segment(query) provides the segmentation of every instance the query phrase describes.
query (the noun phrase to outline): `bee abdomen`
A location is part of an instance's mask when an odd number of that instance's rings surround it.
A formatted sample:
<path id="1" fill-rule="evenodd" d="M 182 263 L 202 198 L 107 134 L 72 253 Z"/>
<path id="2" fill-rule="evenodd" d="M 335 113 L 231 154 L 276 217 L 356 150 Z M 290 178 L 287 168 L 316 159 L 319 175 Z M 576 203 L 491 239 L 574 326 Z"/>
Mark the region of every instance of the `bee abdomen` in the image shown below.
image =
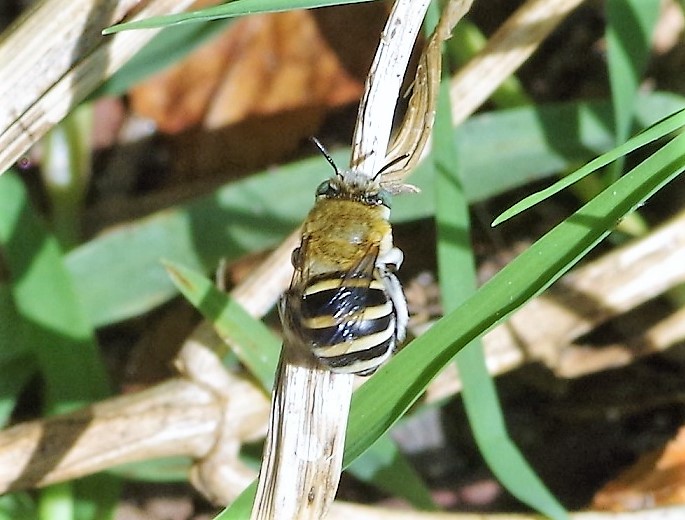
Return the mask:
<path id="1" fill-rule="evenodd" d="M 379 279 L 351 278 L 346 279 L 336 274 L 312 280 L 302 295 L 302 328 L 314 354 L 320 362 L 336 372 L 370 375 L 391 355 L 396 343 L 396 319 L 395 310 L 383 284 Z"/>

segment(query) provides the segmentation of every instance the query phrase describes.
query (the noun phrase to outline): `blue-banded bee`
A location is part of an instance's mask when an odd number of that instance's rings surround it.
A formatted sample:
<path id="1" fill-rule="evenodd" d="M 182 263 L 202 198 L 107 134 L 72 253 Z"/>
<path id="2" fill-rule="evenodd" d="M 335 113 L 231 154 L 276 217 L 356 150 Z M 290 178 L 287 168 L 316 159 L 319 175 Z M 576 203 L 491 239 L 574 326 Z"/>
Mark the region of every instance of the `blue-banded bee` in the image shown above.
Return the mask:
<path id="1" fill-rule="evenodd" d="M 318 361 L 333 372 L 366 375 L 372 374 L 389 358 L 398 343 L 404 339 L 408 320 L 407 304 L 399 281 L 395 275 L 403 260 L 403 253 L 393 245 L 390 221 L 390 194 L 378 179 L 384 170 L 371 178 L 353 170 L 339 170 L 319 141 L 313 140 L 336 173 L 317 188 L 315 205 L 304 222 L 300 246 L 292 253 L 292 262 L 295 270 L 290 287 L 281 299 L 280 312 L 286 340 L 291 346 L 310 349 Z"/>

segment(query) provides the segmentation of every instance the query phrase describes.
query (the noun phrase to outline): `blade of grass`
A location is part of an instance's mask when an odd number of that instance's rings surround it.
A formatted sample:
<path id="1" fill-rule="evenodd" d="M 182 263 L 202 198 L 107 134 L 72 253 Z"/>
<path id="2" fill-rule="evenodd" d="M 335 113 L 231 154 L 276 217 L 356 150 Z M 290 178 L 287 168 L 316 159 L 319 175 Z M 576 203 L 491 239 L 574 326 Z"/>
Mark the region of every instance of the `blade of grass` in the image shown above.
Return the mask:
<path id="1" fill-rule="evenodd" d="M 467 19 L 463 19 L 455 26 L 450 39 L 445 42 L 445 53 L 449 56 L 451 64 L 456 65 L 455 69 L 466 64 L 474 56 L 486 46 L 487 38 L 475 24 Z M 489 99 L 497 108 L 509 108 L 524 105 L 531 104 L 531 100 L 516 76 L 512 74 L 492 93 Z"/>
<path id="2" fill-rule="evenodd" d="M 435 123 L 433 157 L 436 173 L 436 215 L 438 275 L 444 312 L 454 311 L 476 291 L 476 271 L 469 231 L 471 227 L 468 203 L 462 183 L 461 157 L 466 149 L 461 147 L 462 153 L 457 153 L 450 116 L 452 112 L 449 93 L 449 81 L 442 81 Z M 509 436 L 493 380 L 486 367 L 482 342 L 476 338 L 464 348 L 455 359 L 463 383 L 462 396 L 469 423 L 480 451 L 491 470 L 510 493 L 529 506 L 552 519 L 566 519 L 568 514 L 540 480 Z"/>
<path id="3" fill-rule="evenodd" d="M 204 276 L 192 270 L 166 260 L 164 264 L 173 282 L 183 294 L 214 326 L 220 336 L 230 347 L 240 360 L 257 379 L 263 388 L 268 391 L 272 388 L 280 351 L 280 340 L 259 320 L 248 314 L 241 305 L 227 294 L 221 292 Z"/>
<path id="4" fill-rule="evenodd" d="M 350 465 L 347 470 L 357 478 L 395 496 L 406 499 L 411 505 L 420 510 L 429 511 L 435 511 L 439 509 L 433 500 L 429 489 L 421 477 L 407 459 L 401 452 L 391 437 L 384 435 L 365 453 Z"/>
<path id="5" fill-rule="evenodd" d="M 18 324 L 22 318 L 15 305 L 12 291 L 10 285 L 3 285 L 0 289 L 0 364 L 9 363 L 20 357 L 31 357 L 32 353 L 32 346 L 29 338 L 26 338 Z M 0 253 L 0 262 L 2 261 L 2 257 Z"/>
<path id="6" fill-rule="evenodd" d="M 675 113 L 632 138 L 622 145 L 602 155 L 571 174 L 558 181 L 549 187 L 526 197 L 504 212 L 493 221 L 492 226 L 495 226 L 507 220 L 528 209 L 534 205 L 552 196 L 596 170 L 625 155 L 645 145 L 663 137 L 685 126 L 685 108 Z"/>
<path id="7" fill-rule="evenodd" d="M 225 30 L 233 21 L 232 19 L 217 20 L 213 23 L 204 23 L 164 29 L 112 76 L 88 96 L 88 101 L 104 96 L 117 96 L 126 92 L 134 85 L 142 81 L 153 74 L 179 61 L 200 45 Z"/>
<path id="8" fill-rule="evenodd" d="M 169 300 L 177 292 L 158 260 L 163 257 L 201 271 L 212 271 L 221 257 L 231 261 L 246 253 L 274 246 L 301 222 L 312 203 L 312 188 L 329 174 L 320 156 L 248 178 L 225 186 L 210 195 L 174 208 L 170 208 L 104 234 L 70 252 L 66 259 L 82 304 L 93 326 L 109 324 L 147 311 Z M 539 108 L 524 108 L 491 113 L 472 118 L 464 124 L 464 147 L 470 151 L 463 159 L 463 170 L 476 172 L 463 180 L 469 202 L 479 201 L 534 180 L 548 176 L 579 161 L 585 161 L 612 145 L 611 110 L 608 102 L 595 103 L 568 103 Z M 394 201 L 393 223 L 429 217 L 433 214 L 434 196 L 431 168 L 420 164 L 410 181 L 422 188 L 422 193 L 411 197 L 399 197 Z M 672 95 L 654 94 L 639 100 L 640 119 L 645 125 L 683 105 L 682 98 Z M 333 155 L 341 164 L 347 160 L 350 152 L 340 151 Z M 135 278 L 136 283 L 121 283 Z M 507 165 L 505 176 L 501 167 Z"/>
<path id="9" fill-rule="evenodd" d="M 625 142 L 629 135 L 634 117 L 635 107 L 639 86 L 650 52 L 653 32 L 657 21 L 661 3 L 661 0 L 608 0 L 607 5 L 607 23 L 606 34 L 608 70 L 612 96 L 616 142 L 617 146 Z M 620 174 L 623 168 L 624 160 L 620 156 L 609 170 L 609 181 L 613 182 Z"/>
<path id="10" fill-rule="evenodd" d="M 114 520 L 122 488 L 122 481 L 118 478 L 108 473 L 100 473 L 75 481 L 74 486 L 77 498 L 75 505 L 73 520 Z M 49 520 L 55 520 L 51 516 Z"/>
<path id="11" fill-rule="evenodd" d="M 3 361 L 0 365 L 0 427 L 6 426 L 16 405 L 16 402 L 21 392 L 30 379 L 36 373 L 36 367 L 35 360 L 28 355 L 24 355 L 11 359 Z M 5 346 L 0 335 L 0 345 Z"/>
<path id="12" fill-rule="evenodd" d="M 176 483 L 187 482 L 189 473 L 191 469 L 193 462 L 189 457 L 166 457 L 165 458 L 146 460 L 146 461 L 120 465 L 109 469 L 108 472 L 130 481 L 168 483 Z"/>
<path id="13" fill-rule="evenodd" d="M 37 518 L 37 514 L 34 501 L 28 493 L 18 492 L 0 497 L 0 520 L 14 520 L 18 519 L 27 520 L 33 520 Z"/>
<path id="14" fill-rule="evenodd" d="M 84 404 L 93 399 L 104 397 L 108 392 L 108 384 L 103 364 L 97 351 L 93 332 L 79 306 L 70 276 L 64 267 L 62 255 L 55 239 L 46 232 L 30 207 L 25 189 L 17 176 L 9 172 L 0 177 L 0 244 L 10 275 L 11 291 L 15 307 L 22 320 L 9 325 L 15 335 L 21 335 L 36 357 L 47 384 L 47 407 L 53 412 L 64 411 Z"/>
<path id="15" fill-rule="evenodd" d="M 70 520 L 75 519 L 74 509 L 75 505 L 75 501 L 73 497 L 71 482 L 62 482 L 64 483 L 55 484 L 41 490 L 38 502 L 38 518 L 42 520 Z"/>
<path id="16" fill-rule="evenodd" d="M 70 275 L 65 268 L 62 254 L 54 236 L 48 234 L 30 206 L 26 192 L 19 178 L 11 171 L 0 177 L 0 245 L 10 276 L 10 290 L 18 319 L 9 325 L 9 337 L 20 337 L 36 360 L 46 384 L 44 404 L 47 413 L 62 413 L 109 394 L 106 373 L 98 352 L 93 332 L 79 305 Z M 101 496 L 110 493 L 101 490 L 95 494 L 75 494 L 70 482 L 42 489 L 39 498 L 39 518 L 51 519 L 74 518 L 73 511 L 82 502 L 97 502 Z M 114 492 L 115 481 L 110 476 L 109 481 Z"/>
<path id="17" fill-rule="evenodd" d="M 93 106 L 83 103 L 43 137 L 43 157 L 41 174 L 49 199 L 51 229 L 63 250 L 73 249 L 81 240 L 81 227 L 83 203 L 90 180 L 92 167 L 91 160 L 93 113 Z"/>
<path id="18" fill-rule="evenodd" d="M 188 23 L 193 23 L 260 13 L 277 12 L 299 9 L 308 9 L 338 5 L 367 2 L 373 0 L 234 0 L 220 5 L 185 13 L 152 17 L 144 20 L 123 23 L 112 26 L 102 31 L 104 35 L 111 34 L 125 30 L 156 28 Z"/>

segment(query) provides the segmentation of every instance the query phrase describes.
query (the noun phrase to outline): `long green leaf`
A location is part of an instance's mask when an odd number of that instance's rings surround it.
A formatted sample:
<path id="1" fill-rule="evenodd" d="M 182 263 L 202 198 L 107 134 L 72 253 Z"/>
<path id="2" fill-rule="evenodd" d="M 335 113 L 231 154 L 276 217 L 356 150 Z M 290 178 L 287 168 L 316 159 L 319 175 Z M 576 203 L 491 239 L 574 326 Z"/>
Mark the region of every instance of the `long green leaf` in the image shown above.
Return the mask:
<path id="1" fill-rule="evenodd" d="M 606 34 L 608 67 L 614 111 L 617 145 L 623 143 L 628 137 L 631 127 L 640 81 L 650 53 L 653 33 L 659 15 L 661 0 L 607 0 L 607 25 Z"/>
<path id="2" fill-rule="evenodd" d="M 661 4 L 661 0 L 608 0 L 607 5 L 607 26 L 606 30 L 607 52 L 607 62 L 613 105 L 616 145 L 622 144 L 629 136 L 635 112 L 635 105 L 641 80 L 652 45 L 652 35 L 657 22 Z M 625 158 L 621 157 L 609 166 L 607 179 L 611 182 L 620 176 L 624 168 Z"/>
<path id="3" fill-rule="evenodd" d="M 399 449 L 393 439 L 388 435 L 384 435 L 367 451 L 353 462 L 346 470 L 361 481 L 368 483 L 396 497 L 404 498 L 417 509 L 427 511 L 439 510 L 432 498 L 430 490 L 411 464 Z"/>
<path id="4" fill-rule="evenodd" d="M 220 292 L 207 278 L 188 268 L 166 261 L 165 265 L 174 283 L 184 295 L 215 327 L 220 336 L 257 379 L 265 390 L 269 391 L 272 387 L 280 353 L 280 340 L 259 320 L 254 318 L 236 301 L 227 294 Z"/>
<path id="5" fill-rule="evenodd" d="M 338 5 L 367 2 L 373 0 L 234 0 L 223 4 L 191 12 L 153 17 L 143 20 L 118 24 L 103 30 L 104 35 L 110 34 L 125 30 L 157 28 L 187 23 L 201 22 L 253 14 L 288 11 L 298 9 L 308 9 Z"/>
<path id="6" fill-rule="evenodd" d="M 566 512 L 540 480 L 509 436 L 493 380 L 487 370 L 482 342 L 476 338 L 455 358 L 463 385 L 462 396 L 469 423 L 480 451 L 488 465 L 501 483 L 515 496 L 534 509 L 556 520 L 567 518 Z M 434 158 L 436 173 L 436 213 L 438 270 L 443 308 L 445 312 L 453 311 L 476 291 L 476 268 L 469 235 L 470 223 L 468 203 L 461 180 L 461 157 L 468 151 L 462 147 L 459 154 L 451 135 L 453 131 L 450 118 L 449 82 L 443 81 L 434 130 Z"/>
<path id="7" fill-rule="evenodd" d="M 179 61 L 197 47 L 222 31 L 231 23 L 231 18 L 210 23 L 201 23 L 180 27 L 175 27 L 162 30 L 123 66 L 112 76 L 107 79 L 104 83 L 88 96 L 89 101 L 104 96 L 115 96 L 123 94 L 133 86 L 155 73 Z"/>
<path id="8" fill-rule="evenodd" d="M 69 273 L 65 269 L 62 255 L 55 239 L 47 233 L 29 205 L 26 192 L 19 178 L 10 171 L 0 177 L 0 244 L 6 264 L 10 271 L 10 286 L 15 308 L 20 319 L 5 326 L 9 337 L 21 337 L 23 344 L 30 347 L 47 382 L 47 406 L 54 412 L 70 409 L 108 393 L 108 386 L 103 364 L 97 351 L 92 329 L 80 307 Z"/>
<path id="9" fill-rule="evenodd" d="M 7 334 L 0 340 L 0 345 L 12 338 L 20 338 L 21 343 L 35 358 L 46 383 L 45 398 L 45 409 L 48 414 L 64 412 L 106 395 L 109 390 L 104 366 L 99 356 L 92 329 L 80 307 L 70 276 L 65 268 L 62 254 L 54 236 L 48 234 L 30 206 L 26 191 L 17 175 L 9 172 L 0 177 L 0 245 L 10 276 L 10 290 L 17 319 L 1 328 Z M 43 489 L 39 496 L 38 517 L 52 519 L 67 513 L 70 518 L 86 518 L 73 516 L 74 509 L 93 500 L 93 494 L 75 493 L 70 482 Z M 10 375 L 16 389 L 28 375 L 25 370 Z M 97 496 L 112 496 L 116 492 L 114 480 L 107 478 L 111 486 Z"/>
<path id="10" fill-rule="evenodd" d="M 547 188 L 526 197 L 504 212 L 493 221 L 492 225 L 495 226 L 513 217 L 557 193 L 585 177 L 594 171 L 631 152 L 645 145 L 663 137 L 685 126 L 685 110 L 684 108 L 629 140 L 622 145 L 604 154 Z"/>

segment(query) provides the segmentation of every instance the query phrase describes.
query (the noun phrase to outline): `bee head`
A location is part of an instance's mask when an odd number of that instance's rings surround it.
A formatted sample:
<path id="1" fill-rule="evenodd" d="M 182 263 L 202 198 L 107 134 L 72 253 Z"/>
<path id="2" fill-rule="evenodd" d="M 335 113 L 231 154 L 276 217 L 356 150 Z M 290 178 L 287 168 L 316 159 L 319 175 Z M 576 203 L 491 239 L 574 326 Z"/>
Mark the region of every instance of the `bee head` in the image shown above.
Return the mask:
<path id="1" fill-rule="evenodd" d="M 350 200 L 373 206 L 382 205 L 390 208 L 391 195 L 387 190 L 383 189 L 377 181 L 365 175 L 353 170 L 337 170 L 336 175 L 321 183 L 316 190 L 316 195 L 317 199 L 333 199 Z"/>
<path id="2" fill-rule="evenodd" d="M 340 170 L 324 147 L 315 137 L 310 138 L 318 148 L 335 171 L 335 175 L 318 186 L 316 193 L 316 199 L 336 199 L 357 201 L 372 206 L 382 205 L 390 208 L 391 193 L 383 189 L 377 179 L 378 175 L 371 178 L 354 170 Z"/>

